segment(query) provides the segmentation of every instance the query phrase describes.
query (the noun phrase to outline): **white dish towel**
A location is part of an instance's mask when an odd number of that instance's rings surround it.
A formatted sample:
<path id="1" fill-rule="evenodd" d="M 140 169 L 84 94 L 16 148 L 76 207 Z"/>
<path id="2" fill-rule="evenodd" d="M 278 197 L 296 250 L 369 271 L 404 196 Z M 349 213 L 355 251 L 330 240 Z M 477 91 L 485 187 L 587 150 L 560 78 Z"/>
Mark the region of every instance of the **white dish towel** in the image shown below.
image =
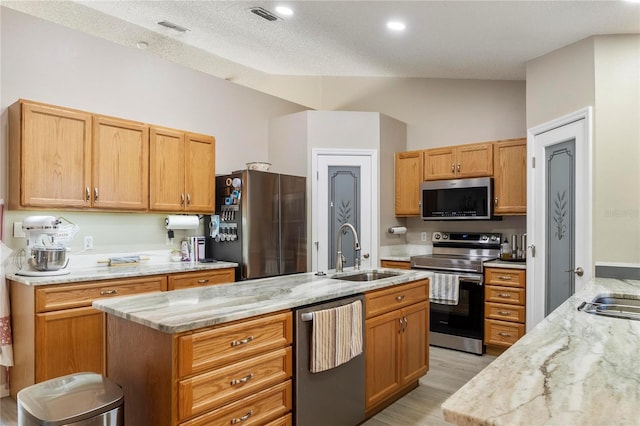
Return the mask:
<path id="1" fill-rule="evenodd" d="M 361 300 L 342 306 L 313 312 L 313 320 L 311 346 L 310 369 L 311 373 L 318 373 L 338 366 L 349 361 L 363 352 L 362 305 Z"/>
<path id="2" fill-rule="evenodd" d="M 457 305 L 459 297 L 459 276 L 454 274 L 441 274 L 435 273 L 430 283 L 430 301 L 434 303 L 450 305 Z"/>

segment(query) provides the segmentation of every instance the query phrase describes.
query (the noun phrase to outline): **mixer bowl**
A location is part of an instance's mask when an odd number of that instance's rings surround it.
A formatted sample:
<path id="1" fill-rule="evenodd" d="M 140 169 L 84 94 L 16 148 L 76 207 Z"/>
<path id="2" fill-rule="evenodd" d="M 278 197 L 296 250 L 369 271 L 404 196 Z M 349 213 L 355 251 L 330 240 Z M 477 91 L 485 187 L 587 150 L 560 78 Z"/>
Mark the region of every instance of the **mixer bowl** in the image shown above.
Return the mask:
<path id="1" fill-rule="evenodd" d="M 28 260 L 30 266 L 36 270 L 41 271 L 53 271 L 58 270 L 66 266 L 66 248 L 62 247 L 35 247 L 31 249 L 31 256 Z"/>

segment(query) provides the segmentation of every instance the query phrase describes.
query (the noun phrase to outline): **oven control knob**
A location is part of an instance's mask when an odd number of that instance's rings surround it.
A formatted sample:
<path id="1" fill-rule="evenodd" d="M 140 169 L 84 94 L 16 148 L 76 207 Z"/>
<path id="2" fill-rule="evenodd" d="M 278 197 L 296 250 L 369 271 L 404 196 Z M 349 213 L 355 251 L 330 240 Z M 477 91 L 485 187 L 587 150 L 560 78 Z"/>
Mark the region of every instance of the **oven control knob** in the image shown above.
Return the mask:
<path id="1" fill-rule="evenodd" d="M 499 239 L 496 235 L 492 235 L 491 237 L 491 241 L 499 241 Z"/>
<path id="2" fill-rule="evenodd" d="M 436 232 L 436 233 L 433 234 L 433 238 L 436 240 L 439 240 L 441 238 L 441 234 Z"/>
<path id="3" fill-rule="evenodd" d="M 443 239 L 445 240 L 449 238 L 449 235 L 447 234 L 443 234 Z"/>
<path id="4" fill-rule="evenodd" d="M 490 238 L 486 235 L 481 235 L 480 240 L 482 241 L 486 241 Z"/>

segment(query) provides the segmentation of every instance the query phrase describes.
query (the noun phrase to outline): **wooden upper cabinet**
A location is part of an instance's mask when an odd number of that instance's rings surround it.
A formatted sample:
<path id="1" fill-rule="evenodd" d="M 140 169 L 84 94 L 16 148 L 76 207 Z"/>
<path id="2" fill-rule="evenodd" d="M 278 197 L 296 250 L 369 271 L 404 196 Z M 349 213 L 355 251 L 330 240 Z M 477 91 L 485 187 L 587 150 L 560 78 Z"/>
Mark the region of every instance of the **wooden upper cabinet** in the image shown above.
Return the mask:
<path id="1" fill-rule="evenodd" d="M 493 143 L 482 143 L 480 144 L 473 144 L 431 149 L 424 151 L 424 180 L 436 180 L 492 176 L 493 172 Z"/>
<path id="2" fill-rule="evenodd" d="M 526 214 L 527 196 L 527 186 L 526 182 L 527 168 L 527 155 L 526 138 L 507 140 L 496 142 L 494 148 L 494 212 L 498 215 L 521 215 Z"/>
<path id="3" fill-rule="evenodd" d="M 55 207 L 84 208 L 90 205 L 85 193 L 91 184 L 91 115 L 87 113 L 28 101 L 21 100 L 9 107 L 9 205 L 11 209 L 42 207 Z"/>
<path id="4" fill-rule="evenodd" d="M 148 210 L 148 194 L 149 134 L 149 127 L 142 123 L 108 117 L 96 116 L 93 120 L 93 144 L 92 177 L 93 185 L 91 198 L 94 207 L 123 210 Z"/>
<path id="5" fill-rule="evenodd" d="M 215 208 L 215 138 L 211 136 L 187 133 L 186 141 L 187 145 L 187 163 L 185 179 L 186 183 L 187 200 L 186 211 L 193 212 L 213 213 Z"/>
<path id="6" fill-rule="evenodd" d="M 214 209 L 215 179 L 215 137 L 183 132 L 178 130 L 155 127 L 151 127 L 150 137 L 150 209 L 160 211 L 196 212 L 207 213 L 213 213 Z"/>
<path id="7" fill-rule="evenodd" d="M 412 151 L 410 152 L 400 152 L 395 154 L 395 216 L 420 216 L 420 182 L 422 181 L 423 151 Z"/>

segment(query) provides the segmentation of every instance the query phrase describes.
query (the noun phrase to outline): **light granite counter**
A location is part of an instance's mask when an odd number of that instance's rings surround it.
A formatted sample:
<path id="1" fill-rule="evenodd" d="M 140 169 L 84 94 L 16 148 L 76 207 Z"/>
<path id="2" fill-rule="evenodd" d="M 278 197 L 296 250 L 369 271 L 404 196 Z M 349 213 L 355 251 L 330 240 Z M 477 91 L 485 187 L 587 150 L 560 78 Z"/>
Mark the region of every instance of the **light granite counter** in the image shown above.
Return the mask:
<path id="1" fill-rule="evenodd" d="M 483 265 L 485 267 L 489 267 L 509 269 L 517 269 L 526 270 L 526 261 L 521 262 L 503 261 L 505 260 L 496 259 L 498 260 L 484 262 Z"/>
<path id="2" fill-rule="evenodd" d="M 234 283 L 139 295 L 98 300 L 93 302 L 94 307 L 112 315 L 138 323 L 166 333 L 176 333 L 254 316 L 307 305 L 427 278 L 433 274 L 416 270 L 376 269 L 380 271 L 395 271 L 400 275 L 368 282 L 355 282 L 330 278 L 332 273 L 325 276 L 317 276 L 313 272 L 238 282 Z M 348 275 L 357 272 L 352 270 L 339 275 Z"/>
<path id="3" fill-rule="evenodd" d="M 148 262 L 141 261 L 139 265 L 131 266 L 99 266 L 75 268 L 71 269 L 69 274 L 63 275 L 41 276 L 25 276 L 14 273 L 7 274 L 6 278 L 22 284 L 34 286 L 90 281 L 104 280 L 137 277 L 153 275 L 200 271 L 225 268 L 235 268 L 239 264 L 232 262 L 217 261 L 209 263 L 189 262 Z"/>
<path id="4" fill-rule="evenodd" d="M 445 421 L 460 425 L 639 425 L 640 418 L 640 321 L 604 317 L 577 311 L 578 306 L 584 301 L 590 301 L 598 294 L 633 294 L 640 297 L 640 281 L 597 278 L 561 305 L 515 344 L 444 402 L 442 406 Z"/>

